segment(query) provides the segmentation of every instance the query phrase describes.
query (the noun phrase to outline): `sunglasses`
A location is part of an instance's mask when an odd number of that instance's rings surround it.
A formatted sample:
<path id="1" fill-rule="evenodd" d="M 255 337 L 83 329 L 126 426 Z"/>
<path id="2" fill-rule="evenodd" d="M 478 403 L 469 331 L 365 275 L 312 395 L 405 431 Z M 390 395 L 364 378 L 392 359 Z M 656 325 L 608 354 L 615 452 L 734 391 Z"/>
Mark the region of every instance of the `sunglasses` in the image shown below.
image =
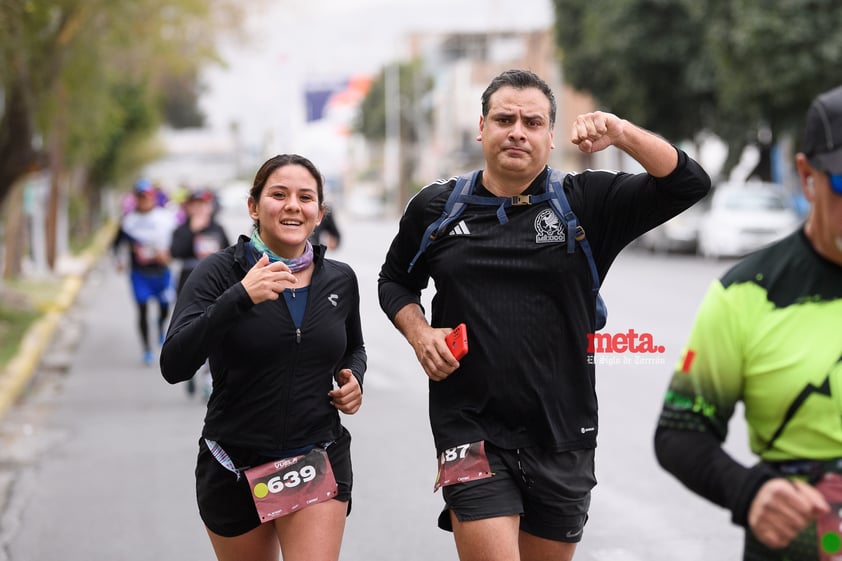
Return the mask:
<path id="1" fill-rule="evenodd" d="M 829 178 L 830 182 L 831 190 L 837 195 L 842 195 L 842 175 L 838 174 L 832 174 L 828 172 L 825 172 Z"/>
<path id="2" fill-rule="evenodd" d="M 834 193 L 838 195 L 842 195 L 842 174 L 834 174 L 827 171 L 823 169 L 819 166 L 810 158 L 810 165 L 819 171 L 825 174 L 829 179 L 831 189 Z"/>

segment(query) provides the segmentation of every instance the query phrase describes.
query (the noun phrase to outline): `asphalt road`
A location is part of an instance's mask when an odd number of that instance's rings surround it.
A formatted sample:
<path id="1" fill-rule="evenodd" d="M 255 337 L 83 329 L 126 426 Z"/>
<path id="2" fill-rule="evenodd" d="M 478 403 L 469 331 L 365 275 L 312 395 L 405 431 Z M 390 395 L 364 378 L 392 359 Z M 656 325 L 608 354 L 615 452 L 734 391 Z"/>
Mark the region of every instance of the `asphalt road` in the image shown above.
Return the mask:
<path id="1" fill-rule="evenodd" d="M 25 398 L 0 419 L 0 561 L 177 559 L 183 561 L 214 559 L 196 510 L 193 483 L 193 464 L 204 411 L 202 399 L 188 397 L 183 386 L 168 386 L 156 368 L 142 366 L 128 281 L 104 260 L 94 268 L 62 324 Z M 645 357 L 635 353 L 602 353 L 597 368 L 601 418 L 597 464 L 598 486 L 594 489 L 590 519 L 575 559 L 599 561 L 738 560 L 742 533 L 730 524 L 728 513 L 690 494 L 656 465 L 650 440 L 664 390 L 704 290 L 730 263 L 683 256 L 653 256 L 628 249 L 615 263 L 602 290 L 610 311 L 606 333 L 649 333 L 665 352 Z M 434 527 L 442 498 L 432 492 L 436 464 L 427 420 L 426 381 L 409 348 L 377 306 L 376 275 L 396 223 L 352 220 L 339 216 L 345 243 L 332 256 L 353 264 L 361 284 L 363 317 L 369 360 L 363 408 L 345 421 L 353 435 L 355 483 L 352 515 L 348 520 L 342 556 L 344 561 L 456 560 L 452 537 Z M 748 459 L 741 416 L 733 420 L 729 447 L 739 457 Z M 236 217 L 227 217 L 230 235 L 247 227 Z"/>

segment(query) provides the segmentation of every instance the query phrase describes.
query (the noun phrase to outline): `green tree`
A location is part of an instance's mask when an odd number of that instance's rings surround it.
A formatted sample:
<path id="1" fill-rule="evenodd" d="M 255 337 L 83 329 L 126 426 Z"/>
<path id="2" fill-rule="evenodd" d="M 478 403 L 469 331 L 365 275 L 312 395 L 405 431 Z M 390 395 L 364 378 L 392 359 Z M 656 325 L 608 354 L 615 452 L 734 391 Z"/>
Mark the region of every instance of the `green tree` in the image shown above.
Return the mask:
<path id="1" fill-rule="evenodd" d="M 188 72 L 167 76 L 163 84 L 163 94 L 162 107 L 164 120 L 174 128 L 202 127 L 205 123 L 205 115 L 198 106 L 199 96 L 203 93 L 196 68 Z"/>
<path id="2" fill-rule="evenodd" d="M 554 0 L 556 12 L 555 38 L 561 50 L 565 81 L 575 88 L 590 93 L 602 107 L 669 138 L 692 139 L 704 126 L 705 116 L 716 102 L 709 62 L 700 46 L 704 19 L 702 2 L 695 0 Z"/>
<path id="3" fill-rule="evenodd" d="M 674 140 L 692 140 L 702 131 L 713 132 L 725 141 L 730 151 L 723 171 L 730 171 L 748 144 L 759 146 L 763 156 L 756 172 L 760 177 L 771 177 L 770 147 L 782 136 L 796 135 L 809 101 L 818 93 L 841 82 L 835 70 L 842 62 L 842 36 L 833 32 L 842 17 L 842 4 L 828 0 L 634 0 L 554 0 L 556 15 L 556 42 L 560 49 L 565 78 L 573 87 L 588 92 L 605 108 Z"/>
<path id="4" fill-rule="evenodd" d="M 421 130 L 430 119 L 430 112 L 424 108 L 424 101 L 431 92 L 433 85 L 432 79 L 425 74 L 420 61 L 397 64 L 398 76 L 398 90 L 399 100 L 396 105 L 399 109 L 401 139 L 412 142 L 417 141 Z M 385 139 L 387 126 L 386 103 L 386 73 L 389 67 L 385 67 L 373 82 L 366 96 L 361 103 L 360 110 L 354 125 L 354 132 L 361 134 L 367 139 L 373 141 L 381 141 Z"/>
<path id="5" fill-rule="evenodd" d="M 361 102 L 359 111 L 353 127 L 354 132 L 360 134 L 370 142 L 381 146 L 386 140 L 390 117 L 387 113 L 387 106 L 394 107 L 397 114 L 397 126 L 399 130 L 400 150 L 398 169 L 399 183 L 401 190 L 397 203 L 398 208 L 402 208 L 410 196 L 417 164 L 414 156 L 419 152 L 414 149 L 416 143 L 423 139 L 432 119 L 430 104 L 427 101 L 432 91 L 433 81 L 424 71 L 421 62 L 417 60 L 409 63 L 397 64 L 397 99 L 387 102 L 388 72 L 395 67 L 385 67 L 373 82 L 367 94 Z"/>
<path id="6" fill-rule="evenodd" d="M 99 201 L 95 191 L 130 178 L 153 153 L 147 145 L 168 105 L 167 84 L 180 77 L 193 77 L 202 65 L 216 60 L 213 43 L 220 31 L 236 29 L 240 13 L 233 0 L 135 0 L 131 2 L 112 2 L 108 0 L 3 0 L 0 4 L 0 93 L 0 204 L 4 202 L 18 180 L 33 170 L 48 168 L 53 182 L 49 198 L 48 245 L 54 245 L 56 202 L 67 195 L 68 177 L 81 177 L 91 207 Z"/>
<path id="7" fill-rule="evenodd" d="M 706 29 L 705 44 L 715 62 L 717 88 L 719 96 L 715 131 L 732 147 L 726 166 L 734 165 L 745 146 L 753 144 L 761 148 L 761 163 L 756 173 L 765 179 L 770 177 L 770 147 L 784 136 L 792 136 L 798 141 L 805 112 L 812 99 L 819 93 L 842 83 L 842 76 L 838 70 L 842 65 L 842 36 L 838 32 L 838 23 L 842 21 L 842 4 L 829 0 L 789 0 L 783 3 L 766 0 L 721 0 L 714 3 L 713 17 Z"/>

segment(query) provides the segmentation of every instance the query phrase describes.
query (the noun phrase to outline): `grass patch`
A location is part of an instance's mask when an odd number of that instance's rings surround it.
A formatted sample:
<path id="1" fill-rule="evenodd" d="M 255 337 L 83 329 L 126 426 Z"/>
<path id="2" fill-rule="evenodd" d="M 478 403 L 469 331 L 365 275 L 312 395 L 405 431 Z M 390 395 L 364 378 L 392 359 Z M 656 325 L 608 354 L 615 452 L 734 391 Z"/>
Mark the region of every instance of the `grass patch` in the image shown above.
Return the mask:
<path id="1" fill-rule="evenodd" d="M 7 363 L 16 355 L 23 337 L 31 325 L 39 318 L 41 314 L 35 311 L 8 309 L 0 304 L 0 371 L 4 370 Z"/>
<path id="2" fill-rule="evenodd" d="M 9 361 L 14 358 L 18 351 L 22 340 L 29 328 L 57 304 L 60 297 L 65 279 L 58 275 L 33 278 L 5 279 L 0 281 L 0 373 L 4 372 Z M 107 250 L 117 231 L 118 225 L 117 221 L 109 221 L 88 239 L 72 245 L 75 255 L 80 255 L 82 251 L 77 251 L 77 247 L 84 247 L 84 251 L 96 257 L 102 254 Z"/>
<path id="3" fill-rule="evenodd" d="M 27 331 L 43 314 L 43 310 L 47 309 L 55 300 L 61 287 L 61 279 L 34 279 L 5 280 L 0 285 L 0 371 L 4 370 L 6 365 L 17 353 L 21 342 Z"/>

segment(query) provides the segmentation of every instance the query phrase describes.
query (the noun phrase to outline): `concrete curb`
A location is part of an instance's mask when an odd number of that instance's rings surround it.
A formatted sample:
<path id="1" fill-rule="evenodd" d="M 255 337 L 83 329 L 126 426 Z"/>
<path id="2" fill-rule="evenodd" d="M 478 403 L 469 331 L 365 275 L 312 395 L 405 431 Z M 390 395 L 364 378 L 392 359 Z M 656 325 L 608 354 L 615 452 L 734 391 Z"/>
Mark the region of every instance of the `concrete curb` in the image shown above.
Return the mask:
<path id="1" fill-rule="evenodd" d="M 79 257 L 79 264 L 74 272 L 65 276 L 58 297 L 44 309 L 44 315 L 31 326 L 22 339 L 19 351 L 0 372 L 0 420 L 6 412 L 18 399 L 37 370 L 43 356 L 52 340 L 60 322 L 65 313 L 72 307 L 84 283 L 84 279 L 100 257 L 108 248 L 116 233 L 118 225 L 116 222 L 108 222 L 97 234 L 93 241 Z"/>

